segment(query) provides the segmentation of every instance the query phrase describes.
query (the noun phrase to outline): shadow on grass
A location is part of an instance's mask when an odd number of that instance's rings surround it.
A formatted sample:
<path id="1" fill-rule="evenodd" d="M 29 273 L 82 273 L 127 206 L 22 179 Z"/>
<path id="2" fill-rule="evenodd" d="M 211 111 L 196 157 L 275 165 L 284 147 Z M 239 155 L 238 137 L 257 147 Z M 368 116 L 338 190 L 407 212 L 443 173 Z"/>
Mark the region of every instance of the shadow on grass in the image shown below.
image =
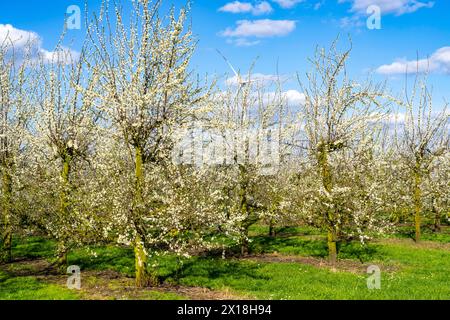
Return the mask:
<path id="1" fill-rule="evenodd" d="M 259 282 L 264 283 L 272 280 L 272 275 L 262 272 L 263 265 L 254 262 L 234 260 L 224 260 L 215 258 L 197 257 L 184 261 L 182 266 L 178 265 L 178 268 L 174 269 L 162 275 L 160 269 L 160 280 L 168 284 L 192 286 L 197 287 L 204 287 L 214 289 L 232 286 L 241 286 L 247 283 L 252 283 Z"/>
<path id="2" fill-rule="evenodd" d="M 440 231 L 436 232 L 433 225 L 427 224 L 429 225 L 423 225 L 421 229 L 421 239 L 424 240 L 440 242 L 445 243 L 450 243 L 450 226 L 442 226 Z M 415 240 L 415 230 L 414 226 L 402 226 L 397 228 L 397 232 L 395 233 L 395 237 L 399 238 Z"/>
<path id="3" fill-rule="evenodd" d="M 369 244 L 362 245 L 361 243 L 354 241 L 353 242 L 341 243 L 339 245 L 339 256 L 338 254 L 339 259 L 347 259 L 358 260 L 362 263 L 373 261 L 382 257 L 382 254 L 378 247 L 369 243 Z"/>
<path id="4" fill-rule="evenodd" d="M 328 248 L 326 238 L 317 234 L 315 238 L 307 237 L 311 234 L 307 234 L 306 237 L 302 236 L 278 236 L 273 237 L 262 235 L 251 237 L 250 246 L 250 254 L 255 255 L 273 253 L 277 253 L 285 255 L 296 255 L 304 257 L 312 257 L 326 259 L 328 256 Z M 378 246 L 370 243 L 362 244 L 358 241 L 342 241 L 338 243 L 338 259 L 345 259 L 356 260 L 362 263 L 372 261 L 382 255 Z M 227 247 L 225 252 L 227 257 L 240 257 L 240 247 L 236 245 Z M 203 252 L 203 257 L 209 257 L 218 259 L 223 253 L 221 249 L 216 249 Z"/>
<path id="5" fill-rule="evenodd" d="M 28 237 L 26 238 L 13 238 L 12 249 L 12 254 L 14 259 L 26 259 L 45 258 L 49 258 L 53 257 L 56 247 L 54 242 L 45 238 L 41 237 Z"/>
<path id="6" fill-rule="evenodd" d="M 134 273 L 134 254 L 131 248 L 112 246 L 106 246 L 104 247 L 95 247 L 75 250 L 69 253 L 68 260 L 70 265 L 77 265 L 83 270 L 110 270 L 119 272 L 132 277 Z"/>
<path id="7" fill-rule="evenodd" d="M 255 254 L 278 252 L 280 253 L 302 255 L 318 257 L 327 257 L 327 246 L 325 241 L 306 239 L 302 239 L 298 237 L 274 237 L 258 236 L 252 238 L 250 248 L 251 252 Z"/>
<path id="8" fill-rule="evenodd" d="M 161 282 L 178 283 L 184 279 L 207 278 L 211 281 L 223 278 L 232 278 L 237 279 L 242 278 L 268 279 L 267 277 L 257 274 L 258 266 L 255 264 L 232 260 L 223 260 L 216 257 L 193 257 L 189 259 L 180 259 L 173 255 L 163 255 L 154 257 L 149 260 L 149 269 L 156 265 L 157 274 Z M 89 250 L 76 250 L 69 255 L 69 264 L 79 265 L 82 270 L 110 270 L 117 271 L 130 277 L 134 277 L 134 254 L 132 249 L 120 247 L 109 246 L 107 247 L 92 248 Z"/>

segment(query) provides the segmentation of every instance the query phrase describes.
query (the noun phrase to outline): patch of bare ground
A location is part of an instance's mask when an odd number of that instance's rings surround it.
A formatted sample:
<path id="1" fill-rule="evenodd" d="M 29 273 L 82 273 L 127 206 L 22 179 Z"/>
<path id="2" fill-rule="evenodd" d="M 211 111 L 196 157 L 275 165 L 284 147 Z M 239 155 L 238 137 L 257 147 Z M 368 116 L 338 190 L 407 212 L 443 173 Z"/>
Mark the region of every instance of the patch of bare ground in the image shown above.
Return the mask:
<path id="1" fill-rule="evenodd" d="M 319 268 L 324 268 L 329 270 L 333 272 L 348 272 L 358 274 L 366 273 L 368 267 L 372 263 L 362 263 L 354 260 L 350 260 L 344 259 L 339 260 L 334 264 L 323 258 L 311 257 L 296 256 L 288 255 L 284 255 L 277 253 L 269 253 L 271 254 L 251 255 L 240 258 L 244 260 L 249 260 L 258 262 L 287 263 L 297 263 L 309 265 Z M 393 272 L 398 270 L 398 267 L 393 265 L 383 265 L 383 270 L 389 272 Z"/>
<path id="2" fill-rule="evenodd" d="M 248 300 L 253 300 L 253 298 L 249 296 L 237 295 L 229 290 L 227 287 L 221 290 L 212 290 L 207 288 L 197 287 L 179 287 L 167 286 L 167 292 L 170 292 L 183 295 L 184 296 L 189 297 L 190 300 L 239 300 L 243 299 Z"/>
<path id="3" fill-rule="evenodd" d="M 433 249 L 446 250 L 450 251 L 450 243 L 446 243 L 433 241 L 429 241 L 423 240 L 417 243 L 414 239 L 408 239 L 388 238 L 390 239 L 385 239 L 374 241 L 374 242 L 391 244 L 404 245 L 412 247 L 427 249 Z"/>
<path id="4" fill-rule="evenodd" d="M 10 263 L 0 264 L 0 270 L 5 272 L 14 277 L 21 277 L 41 275 L 50 273 L 51 265 L 47 260 L 43 259 L 34 259 L 36 260 L 28 259 L 17 259 Z"/>

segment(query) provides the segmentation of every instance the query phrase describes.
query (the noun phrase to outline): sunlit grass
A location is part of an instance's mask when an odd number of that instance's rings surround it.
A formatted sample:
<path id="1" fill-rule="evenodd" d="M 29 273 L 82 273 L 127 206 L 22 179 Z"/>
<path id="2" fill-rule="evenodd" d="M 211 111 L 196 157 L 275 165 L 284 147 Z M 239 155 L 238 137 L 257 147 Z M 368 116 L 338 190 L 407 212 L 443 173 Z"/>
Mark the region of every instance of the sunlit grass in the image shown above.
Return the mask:
<path id="1" fill-rule="evenodd" d="M 53 284 L 49 284 L 38 280 L 34 277 L 19 277 L 11 278 L 3 272 L 0 272 L 0 300 L 75 300 L 81 297 L 78 292 Z"/>

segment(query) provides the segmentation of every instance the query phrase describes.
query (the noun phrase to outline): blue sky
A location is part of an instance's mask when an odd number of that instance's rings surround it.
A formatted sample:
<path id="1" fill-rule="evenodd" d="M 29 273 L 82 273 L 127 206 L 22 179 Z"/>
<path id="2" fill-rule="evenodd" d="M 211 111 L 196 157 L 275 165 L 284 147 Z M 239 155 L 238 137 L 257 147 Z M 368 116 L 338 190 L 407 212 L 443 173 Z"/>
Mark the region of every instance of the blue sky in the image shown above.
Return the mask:
<path id="1" fill-rule="evenodd" d="M 275 74 L 277 65 L 280 75 L 304 74 L 310 67 L 306 59 L 313 54 L 316 45 L 327 46 L 340 34 L 342 47 L 347 46 L 347 34 L 351 35 L 354 47 L 349 63 L 349 71 L 354 78 L 363 78 L 371 71 L 377 81 L 387 79 L 394 91 L 399 92 L 404 84 L 404 70 L 415 61 L 418 53 L 420 59 L 430 58 L 430 63 L 421 62 L 422 66 L 429 66 L 436 104 L 440 106 L 444 97 L 450 101 L 450 21 L 448 17 L 450 10 L 450 1 L 445 0 L 267 0 L 263 1 L 243 0 L 194 0 L 192 7 L 192 22 L 194 31 L 200 42 L 192 64 L 202 73 L 222 75 L 231 71 L 215 49 L 222 51 L 237 69 L 246 72 L 257 56 L 254 72 L 268 75 Z M 0 5 L 0 27 L 9 24 L 15 29 L 35 32 L 42 40 L 42 48 L 52 50 L 61 32 L 67 7 L 74 4 L 84 8 L 84 0 L 17 0 L 13 1 L 2 1 Z M 381 30 L 369 30 L 366 26 L 367 15 L 366 10 L 369 5 L 377 5 L 381 10 Z M 68 36 L 79 45 L 84 30 L 71 30 Z M 100 0 L 88 0 L 91 11 L 98 8 Z M 179 8 L 185 1 L 164 1 L 164 7 L 173 3 Z M 288 89 L 297 87 L 292 80 L 287 85 Z"/>

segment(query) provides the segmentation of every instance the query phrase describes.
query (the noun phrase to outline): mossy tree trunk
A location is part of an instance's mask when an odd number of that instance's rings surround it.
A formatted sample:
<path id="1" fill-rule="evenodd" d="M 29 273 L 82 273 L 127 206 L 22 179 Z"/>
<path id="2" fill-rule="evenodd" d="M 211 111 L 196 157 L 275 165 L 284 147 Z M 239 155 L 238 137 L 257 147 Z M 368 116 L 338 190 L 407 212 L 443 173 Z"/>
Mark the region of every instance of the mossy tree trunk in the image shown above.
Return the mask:
<path id="1" fill-rule="evenodd" d="M 242 221 L 241 226 L 241 237 L 240 241 L 241 249 L 241 255 L 245 256 L 249 253 L 248 230 L 250 226 L 247 220 L 250 218 L 250 213 L 247 196 L 248 181 L 246 169 L 244 165 L 239 165 L 240 171 L 240 188 L 239 192 L 240 206 L 241 214 L 246 218 Z"/>
<path id="2" fill-rule="evenodd" d="M 331 226 L 330 226 L 328 227 L 327 236 L 328 256 L 329 262 L 333 264 L 337 263 L 337 253 L 338 255 L 337 248 L 337 234 L 333 227 Z"/>
<path id="3" fill-rule="evenodd" d="M 248 255 L 249 251 L 248 234 L 248 228 L 250 227 L 245 219 L 241 224 L 241 237 L 240 241 L 241 251 L 241 255 L 245 256 Z M 241 193 L 241 213 L 244 215 L 248 216 L 249 214 L 249 210 L 246 197 L 245 194 Z"/>
<path id="4" fill-rule="evenodd" d="M 135 279 L 136 287 L 144 287 L 156 285 L 158 284 L 157 276 L 154 274 L 149 272 L 148 267 L 148 254 L 146 250 L 143 236 L 140 229 L 136 230 L 136 237 L 134 242 L 135 264 Z M 144 201 L 143 196 L 144 181 L 143 154 L 142 148 L 139 146 L 135 146 L 135 178 L 136 182 L 135 189 L 135 210 L 134 215 L 135 223 L 139 225 L 140 218 Z"/>
<path id="5" fill-rule="evenodd" d="M 434 219 L 434 231 L 437 232 L 441 232 L 442 228 L 441 227 L 441 221 L 442 217 L 440 212 L 438 208 L 435 208 L 437 207 L 433 205 Z"/>
<path id="6" fill-rule="evenodd" d="M 58 243 L 57 252 L 57 258 L 55 263 L 55 267 L 58 273 L 62 274 L 66 274 L 67 269 L 68 265 L 68 250 L 63 240 Z"/>
<path id="7" fill-rule="evenodd" d="M 63 184 L 60 196 L 60 212 L 62 219 L 68 219 L 70 202 L 69 200 L 70 178 L 72 155 L 70 151 L 65 151 L 63 157 L 63 164 L 61 172 L 61 176 Z M 64 237 L 61 239 L 59 239 L 57 250 L 57 258 L 55 264 L 55 266 L 58 272 L 64 274 L 66 273 L 68 264 L 67 258 L 68 250 L 66 240 Z"/>
<path id="8" fill-rule="evenodd" d="M 12 227 L 11 223 L 12 197 L 12 179 L 9 170 L 8 166 L 4 166 L 2 181 L 3 205 L 3 217 L 4 231 L 2 236 L 3 240 L 2 260 L 9 263 L 12 259 Z"/>
<path id="9" fill-rule="evenodd" d="M 275 223 L 274 219 L 270 219 L 269 224 L 269 237 L 274 237 L 276 236 L 275 227 Z"/>
<path id="10" fill-rule="evenodd" d="M 421 237 L 421 222 L 422 200 L 422 195 L 421 184 L 422 180 L 421 169 L 421 164 L 420 160 L 417 160 L 414 172 L 414 197 L 413 195 L 414 203 L 414 212 L 415 234 L 415 241 L 420 243 Z"/>
<path id="11" fill-rule="evenodd" d="M 328 161 L 329 148 L 327 144 L 321 143 L 318 149 L 318 153 L 317 155 L 319 168 L 323 186 L 327 192 L 331 193 L 333 188 L 332 181 L 332 173 Z M 327 243 L 328 249 L 329 261 L 334 264 L 337 260 L 337 238 L 338 230 L 335 224 L 335 218 L 333 213 L 330 209 L 326 212 L 327 230 Z"/>
<path id="12" fill-rule="evenodd" d="M 148 272 L 148 258 L 147 254 L 145 250 L 144 244 L 140 236 L 137 234 L 135 241 L 134 247 L 135 259 L 135 279 L 136 287 L 146 287 L 152 284 L 151 278 Z"/>
<path id="13" fill-rule="evenodd" d="M 249 246 L 248 235 L 248 231 L 247 229 L 243 229 L 242 231 L 240 243 L 241 247 L 241 255 L 243 256 L 247 256 L 249 253 Z"/>

